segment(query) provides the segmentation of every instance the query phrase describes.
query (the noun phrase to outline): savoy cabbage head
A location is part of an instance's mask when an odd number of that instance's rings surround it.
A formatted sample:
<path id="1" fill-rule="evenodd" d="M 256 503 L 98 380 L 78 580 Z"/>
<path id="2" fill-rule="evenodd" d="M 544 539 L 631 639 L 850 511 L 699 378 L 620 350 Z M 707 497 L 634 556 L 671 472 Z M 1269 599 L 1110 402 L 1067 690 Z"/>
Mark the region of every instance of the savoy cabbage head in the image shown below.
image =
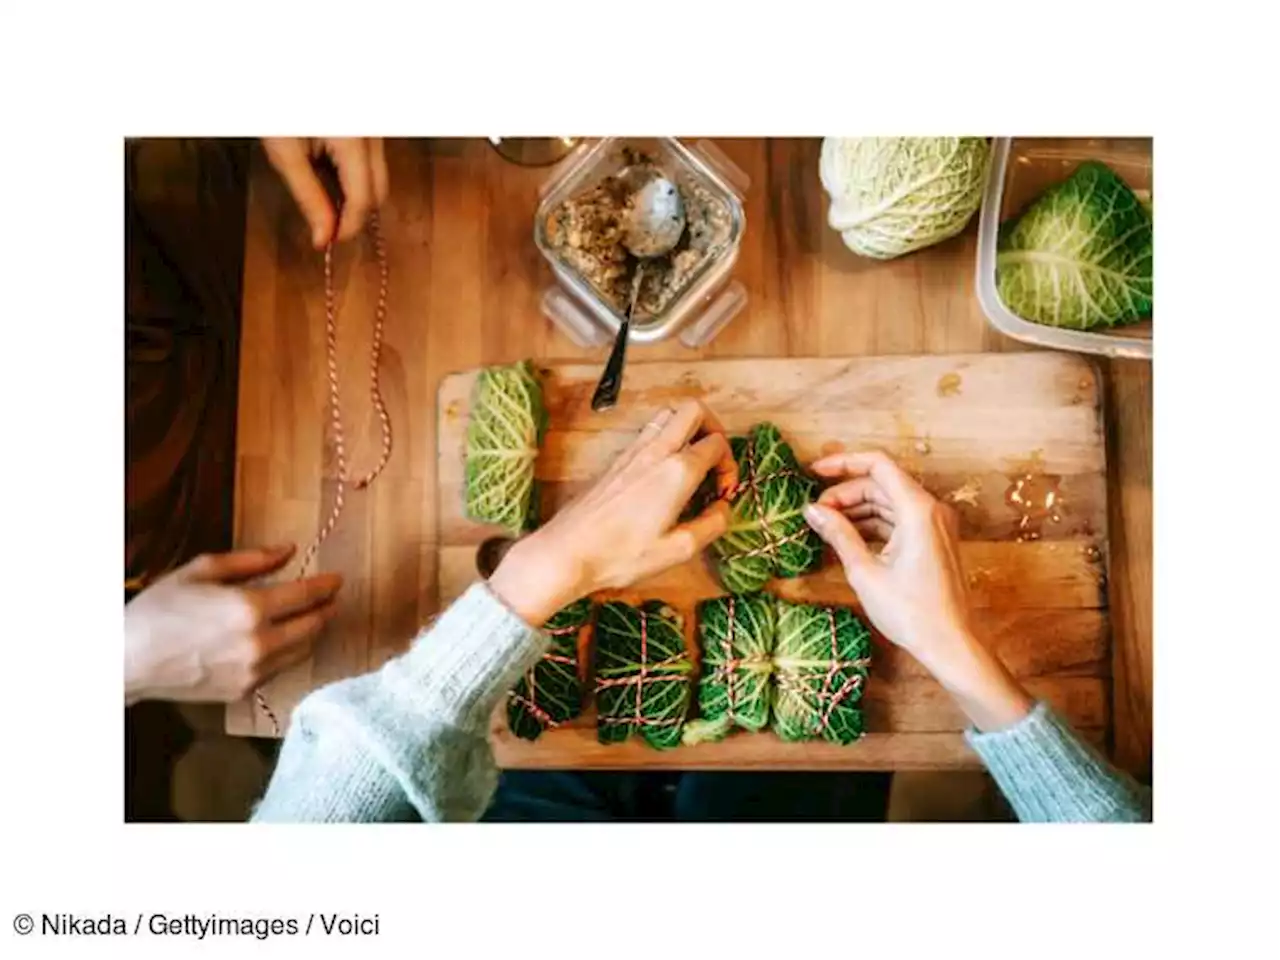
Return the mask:
<path id="1" fill-rule="evenodd" d="M 832 199 L 827 219 L 830 225 L 841 232 L 845 244 L 857 254 L 878 259 L 890 259 L 936 244 L 961 232 L 980 206 L 988 158 L 988 143 L 983 137 L 867 137 L 859 138 L 825 138 L 821 150 L 820 179 Z"/>

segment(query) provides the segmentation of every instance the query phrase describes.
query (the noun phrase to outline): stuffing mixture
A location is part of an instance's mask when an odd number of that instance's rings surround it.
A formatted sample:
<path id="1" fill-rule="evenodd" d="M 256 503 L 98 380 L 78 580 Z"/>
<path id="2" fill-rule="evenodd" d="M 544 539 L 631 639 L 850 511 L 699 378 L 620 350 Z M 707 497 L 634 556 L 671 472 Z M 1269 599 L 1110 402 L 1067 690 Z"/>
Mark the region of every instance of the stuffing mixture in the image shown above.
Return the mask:
<path id="1" fill-rule="evenodd" d="M 621 316 L 628 307 L 634 274 L 639 260 L 628 252 L 623 243 L 626 215 L 631 198 L 629 188 L 611 175 L 588 190 L 565 201 L 550 214 L 545 229 L 547 243 L 566 265 L 572 268 Z M 705 263 L 723 251 L 729 241 L 732 227 L 730 207 L 698 179 L 685 173 L 675 175 L 662 171 L 678 187 L 686 211 L 686 229 L 671 253 L 647 262 L 636 307 L 636 315 L 658 316 L 678 298 Z M 639 163 L 656 164 L 646 155 L 625 147 L 621 156 L 621 168 Z"/>

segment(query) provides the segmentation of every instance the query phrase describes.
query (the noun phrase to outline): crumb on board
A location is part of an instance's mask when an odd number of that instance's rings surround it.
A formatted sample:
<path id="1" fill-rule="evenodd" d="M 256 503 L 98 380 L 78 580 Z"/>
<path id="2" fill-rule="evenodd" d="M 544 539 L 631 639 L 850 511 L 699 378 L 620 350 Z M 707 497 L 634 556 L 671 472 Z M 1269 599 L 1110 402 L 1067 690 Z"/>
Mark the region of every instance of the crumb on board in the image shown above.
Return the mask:
<path id="1" fill-rule="evenodd" d="M 939 397 L 947 397 L 959 394 L 961 390 L 962 380 L 961 376 L 955 372 L 950 372 L 940 377 L 937 383 L 937 393 Z"/>
<path id="2" fill-rule="evenodd" d="M 975 507 L 978 506 L 978 499 L 982 489 L 982 481 L 977 477 L 970 477 L 959 487 L 953 490 L 946 497 L 952 503 L 964 503 Z"/>

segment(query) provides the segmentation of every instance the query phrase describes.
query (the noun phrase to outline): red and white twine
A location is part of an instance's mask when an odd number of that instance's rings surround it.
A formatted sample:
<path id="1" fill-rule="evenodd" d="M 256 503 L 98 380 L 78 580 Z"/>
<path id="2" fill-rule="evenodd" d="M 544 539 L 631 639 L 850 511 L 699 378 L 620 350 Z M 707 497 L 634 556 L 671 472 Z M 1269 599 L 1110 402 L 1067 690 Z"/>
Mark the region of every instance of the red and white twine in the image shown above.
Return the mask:
<path id="1" fill-rule="evenodd" d="M 727 716 L 731 721 L 735 719 L 735 696 L 734 675 L 739 664 L 735 660 L 733 656 L 733 640 L 734 636 L 736 597 L 729 595 L 727 609 L 728 622 L 725 636 L 722 641 L 722 649 L 724 662 L 727 708 Z"/>
<path id="2" fill-rule="evenodd" d="M 670 681 L 688 682 L 684 673 L 670 672 L 660 672 L 655 675 L 651 671 L 661 671 L 680 662 L 684 654 L 683 650 L 663 660 L 648 664 L 648 615 L 645 610 L 639 609 L 641 646 L 639 670 L 636 674 L 620 677 L 597 679 L 595 686 L 596 692 L 613 687 L 635 686 L 634 716 L 615 716 L 600 714 L 597 719 L 598 724 L 608 725 L 651 726 L 668 726 L 683 723 L 683 717 L 659 719 L 645 717 L 642 712 L 645 684 Z"/>
<path id="3" fill-rule="evenodd" d="M 379 290 L 373 319 L 369 366 L 371 402 L 380 422 L 381 436 L 381 451 L 376 465 L 364 475 L 354 479 L 349 476 L 340 397 L 337 340 L 337 312 L 333 279 L 333 242 L 326 246 L 323 259 L 325 297 L 327 374 L 329 390 L 329 422 L 337 468 L 332 506 L 326 520 L 302 556 L 297 578 L 304 577 L 322 545 L 336 527 L 345 505 L 346 486 L 350 482 L 355 490 L 363 490 L 372 485 L 388 463 L 392 450 L 391 421 L 381 393 L 379 370 L 387 305 L 388 283 L 388 261 L 377 213 L 369 221 L 368 232 L 373 244 L 379 268 Z M 269 720 L 276 736 L 282 732 L 279 721 L 260 688 L 254 692 L 257 705 Z"/>
<path id="4" fill-rule="evenodd" d="M 524 676 L 528 696 L 521 695 L 514 688 L 508 695 L 510 700 L 530 714 L 547 730 L 559 726 L 560 721 L 555 720 L 537 701 L 536 663 Z M 540 662 L 559 663 L 570 667 L 576 675 L 578 668 L 577 656 L 567 656 L 549 651 L 540 658 Z M 572 634 L 576 636 L 581 629 L 581 625 L 543 630 L 552 639 Z"/>
<path id="5" fill-rule="evenodd" d="M 817 722 L 813 734 L 822 734 L 828 726 L 836 708 L 862 686 L 864 679 L 861 673 L 854 672 L 834 691 L 830 688 L 841 670 L 848 668 L 858 671 L 870 666 L 870 658 L 840 660 L 840 654 L 834 608 L 829 607 L 825 610 L 828 620 L 831 643 L 831 660 L 825 673 L 821 690 L 816 695 Z M 801 698 L 812 695 L 812 690 L 796 677 L 781 673 L 778 677 L 778 684 Z"/>
<path id="6" fill-rule="evenodd" d="M 753 444 L 748 444 L 746 451 L 748 478 L 740 482 L 731 495 L 732 500 L 745 491 L 751 495 L 757 516 L 760 517 L 760 531 L 764 540 L 762 544 L 737 555 L 742 558 L 751 558 L 763 555 L 768 555 L 775 565 L 778 563 L 780 547 L 806 538 L 810 532 L 807 526 L 803 524 L 791 533 L 781 537 L 776 536 L 765 514 L 760 492 L 761 486 L 774 480 L 797 476 L 797 472 L 785 467 L 761 478 L 756 476 L 755 448 Z"/>

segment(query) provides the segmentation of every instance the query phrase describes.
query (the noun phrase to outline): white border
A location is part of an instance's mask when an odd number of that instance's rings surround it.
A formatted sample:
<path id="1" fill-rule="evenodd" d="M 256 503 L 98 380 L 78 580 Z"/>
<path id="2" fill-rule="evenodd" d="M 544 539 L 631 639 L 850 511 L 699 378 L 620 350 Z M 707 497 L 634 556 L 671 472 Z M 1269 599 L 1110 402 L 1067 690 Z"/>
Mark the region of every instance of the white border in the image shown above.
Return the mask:
<path id="1" fill-rule="evenodd" d="M 9 938 L 9 917 L 18 910 L 283 912 L 327 908 L 381 912 L 387 929 L 364 949 L 442 955 L 605 953 L 626 956 L 745 945 L 772 954 L 1117 955 L 1174 944 L 1245 956 L 1266 917 L 1265 875 L 1242 865 L 1274 829 L 1275 521 L 1275 269 L 1274 104 L 1261 102 L 1273 35 L 1232 2 L 1198 12 L 1118 2 L 882 5 L 878 7 L 681 5 L 681 41 L 646 53 L 654 75 L 674 77 L 667 95 L 632 101 L 606 71 L 618 47 L 582 65 L 602 37 L 647 39 L 653 33 L 632 7 L 511 5 L 227 4 L 216 10 L 165 3 L 88 5 L 77 11 L 28 4 L 4 15 L 5 138 L 0 152 L 5 340 L 2 357 L 6 574 L 3 849 L 0 937 L 34 955 L 65 952 L 57 941 Z M 1132 829 L 941 828 L 281 829 L 122 827 L 118 636 L 122 526 L 121 135 L 296 132 L 404 134 L 648 133 L 1154 133 L 1158 143 L 1161 352 L 1157 362 L 1157 825 Z M 175 942 L 110 940 L 97 946 L 105 955 L 175 954 Z M 307 955 L 349 955 L 350 943 L 312 941 Z M 209 954 L 244 949 L 225 940 L 199 948 Z M 299 952 L 297 941 L 261 948 Z"/>

